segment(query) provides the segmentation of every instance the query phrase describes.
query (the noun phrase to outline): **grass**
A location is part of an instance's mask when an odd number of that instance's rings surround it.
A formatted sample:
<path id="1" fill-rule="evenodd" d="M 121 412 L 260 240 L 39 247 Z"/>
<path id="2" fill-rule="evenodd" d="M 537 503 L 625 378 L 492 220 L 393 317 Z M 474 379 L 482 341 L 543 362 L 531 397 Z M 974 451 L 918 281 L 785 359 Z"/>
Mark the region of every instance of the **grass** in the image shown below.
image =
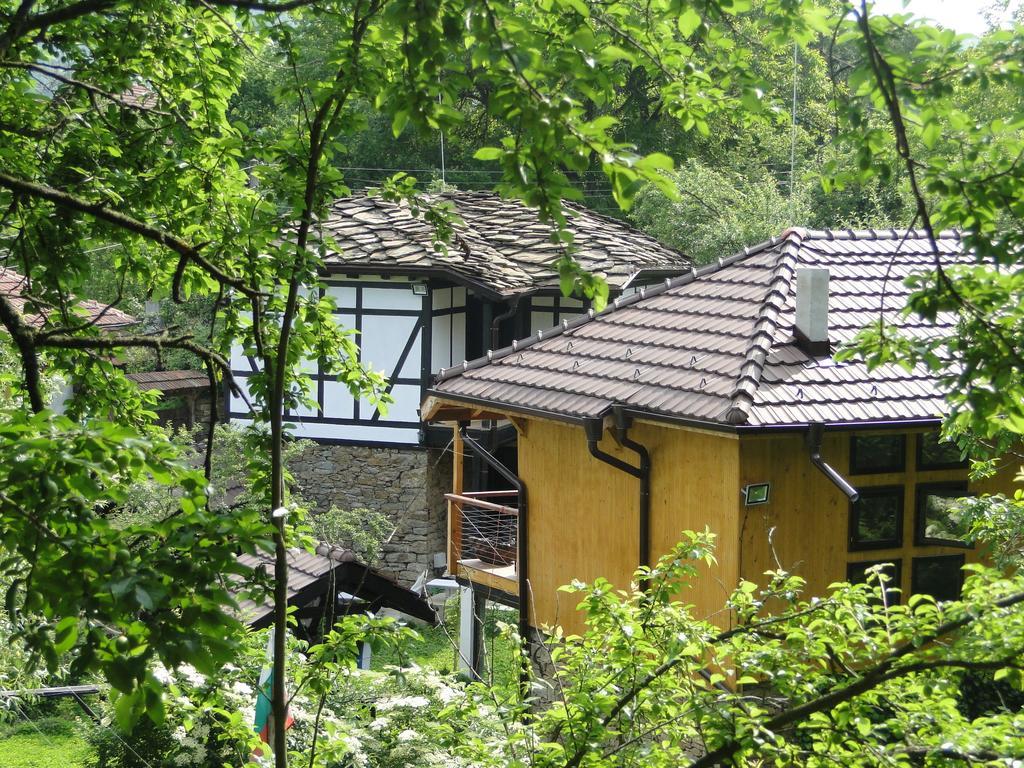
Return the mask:
<path id="1" fill-rule="evenodd" d="M 65 717 L 43 717 L 34 720 L 30 723 L 22 721 L 5 726 L 0 726 L 0 765 L 4 768 L 82 768 L 91 753 L 91 749 L 85 739 L 80 726 L 75 720 Z"/>
<path id="2" fill-rule="evenodd" d="M 415 627 L 422 639 L 407 645 L 402 656 L 391 650 L 373 655 L 371 667 L 377 671 L 386 665 L 405 664 L 411 661 L 422 667 L 432 669 L 444 674 L 457 672 L 457 654 L 455 646 L 459 633 L 459 602 L 456 597 L 448 601 L 443 624 L 437 627 Z M 499 623 L 515 624 L 517 616 L 514 611 L 489 602 L 484 620 L 485 660 L 484 680 L 497 684 L 513 683 L 518 677 L 518 667 L 514 643 L 500 633 Z"/>

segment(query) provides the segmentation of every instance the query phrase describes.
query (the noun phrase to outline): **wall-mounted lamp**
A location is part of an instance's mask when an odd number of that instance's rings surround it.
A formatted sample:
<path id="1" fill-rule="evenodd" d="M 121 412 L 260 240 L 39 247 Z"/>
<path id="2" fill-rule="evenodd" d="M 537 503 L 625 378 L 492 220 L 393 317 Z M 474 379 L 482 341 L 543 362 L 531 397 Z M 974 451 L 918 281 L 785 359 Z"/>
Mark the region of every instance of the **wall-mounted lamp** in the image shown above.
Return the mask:
<path id="1" fill-rule="evenodd" d="M 769 501 L 770 491 L 770 483 L 758 483 L 744 486 L 742 490 L 745 505 L 750 506 L 764 504 Z"/>
<path id="2" fill-rule="evenodd" d="M 414 295 L 423 296 L 427 295 L 427 285 L 424 283 L 411 283 L 412 291 Z"/>

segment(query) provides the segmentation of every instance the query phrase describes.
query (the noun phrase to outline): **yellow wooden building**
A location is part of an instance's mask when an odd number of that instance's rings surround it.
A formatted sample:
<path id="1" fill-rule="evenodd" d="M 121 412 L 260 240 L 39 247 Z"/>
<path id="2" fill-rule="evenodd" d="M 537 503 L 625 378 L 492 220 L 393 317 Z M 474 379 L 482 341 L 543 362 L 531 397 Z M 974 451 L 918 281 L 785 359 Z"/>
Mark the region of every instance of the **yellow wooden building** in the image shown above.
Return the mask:
<path id="1" fill-rule="evenodd" d="M 983 555 L 959 539 L 955 500 L 966 495 L 1012 491 L 1018 467 L 1010 463 L 993 479 L 973 484 L 955 446 L 937 440 L 945 405 L 938 383 L 928 371 L 889 365 L 870 371 L 861 361 L 836 362 L 834 352 L 866 324 L 883 317 L 913 335 L 948 331 L 955 318 L 941 318 L 936 325 L 899 320 L 905 297 L 902 279 L 934 264 L 925 237 L 914 232 L 791 232 L 653 289 L 643 289 L 608 308 L 442 373 L 423 405 L 424 419 L 453 424 L 456 465 L 449 520 L 449 570 L 477 600 L 494 599 L 518 606 L 523 630 L 559 625 L 569 631 L 580 631 L 584 619 L 561 584 L 604 577 L 625 587 L 639 563 L 652 563 L 679 540 L 681 531 L 711 529 L 717 536 L 717 565 L 707 569 L 686 597 L 698 614 L 727 626 L 726 598 L 741 578 L 761 582 L 765 571 L 779 566 L 806 577 L 808 594 L 822 594 L 835 581 L 860 579 L 871 563 L 890 562 L 902 596 L 923 591 L 948 600 L 959 592 L 962 565 Z M 940 237 L 940 259 L 963 260 L 958 236 Z M 486 467 L 490 480 L 485 488 L 471 467 Z M 503 434 L 513 438 L 500 452 L 493 437 Z M 472 627 L 466 626 L 463 641 L 472 642 Z"/>

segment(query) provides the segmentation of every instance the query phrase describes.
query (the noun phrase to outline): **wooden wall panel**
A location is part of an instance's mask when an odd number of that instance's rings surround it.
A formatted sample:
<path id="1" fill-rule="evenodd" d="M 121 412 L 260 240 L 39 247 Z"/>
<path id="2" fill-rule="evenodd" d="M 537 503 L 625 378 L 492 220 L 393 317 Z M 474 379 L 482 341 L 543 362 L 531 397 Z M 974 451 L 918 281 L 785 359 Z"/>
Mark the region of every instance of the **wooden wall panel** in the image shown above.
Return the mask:
<path id="1" fill-rule="evenodd" d="M 575 579 L 590 581 L 600 576 L 625 589 L 638 565 L 639 480 L 590 456 L 582 428 L 533 419 L 519 441 L 519 471 L 529 490 L 529 564 L 532 599 L 531 620 L 535 625 L 559 624 L 569 632 L 579 632 L 583 626 L 582 616 L 574 609 L 578 598 L 556 590 Z M 697 615 L 726 624 L 729 618 L 720 611 L 730 587 L 735 584 L 739 561 L 734 547 L 723 542 L 735 542 L 738 534 L 735 499 L 738 493 L 739 465 L 738 441 L 733 437 L 645 424 L 635 425 L 630 436 L 647 446 L 652 459 L 652 560 L 656 560 L 676 543 L 682 530 L 710 528 L 720 536 L 719 564 L 682 597 L 696 606 Z M 607 434 L 600 448 L 635 465 L 635 453 L 619 448 Z"/>
<path id="2" fill-rule="evenodd" d="M 579 596 L 557 591 L 558 587 L 576 579 L 590 581 L 603 576 L 618 585 L 626 585 L 635 566 L 637 546 L 637 481 L 590 456 L 583 429 L 548 421 L 530 420 L 528 429 L 519 438 L 519 473 L 527 488 L 529 504 L 529 536 L 530 622 L 535 626 L 560 625 L 569 633 L 582 630 L 582 619 L 575 608 Z"/>

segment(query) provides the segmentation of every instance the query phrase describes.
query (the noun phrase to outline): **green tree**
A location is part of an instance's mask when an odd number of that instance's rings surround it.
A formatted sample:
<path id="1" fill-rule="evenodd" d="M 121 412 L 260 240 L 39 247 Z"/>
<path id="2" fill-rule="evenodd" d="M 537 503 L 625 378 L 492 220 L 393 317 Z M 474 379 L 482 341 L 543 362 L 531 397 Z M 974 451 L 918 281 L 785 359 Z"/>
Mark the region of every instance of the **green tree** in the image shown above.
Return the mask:
<path id="1" fill-rule="evenodd" d="M 579 196 L 569 177 L 597 160 L 618 203 L 626 206 L 645 179 L 659 184 L 672 162 L 662 154 L 641 155 L 615 135 L 616 120 L 586 107 L 611 102 L 626 72 L 641 66 L 660 86 L 665 113 L 700 131 L 719 110 L 758 107 L 747 39 L 808 39 L 811 23 L 783 0 L 767 3 L 739 36 L 730 23 L 747 9 L 735 2 L 629 3 L 361 0 L 339 2 L 219 0 L 204 3 L 89 1 L 0 4 L 0 229 L 0 250 L 28 276 L 39 299 L 57 309 L 47 327 L 31 328 L 1 296 L 0 318 L 18 352 L 25 408 L 5 410 L 1 426 L 4 494 L 0 499 L 3 545 L 20 580 L 21 611 L 48 619 L 19 630 L 46 659 L 74 649 L 82 667 L 101 670 L 118 693 L 118 710 L 124 723 L 143 712 L 161 718 L 161 688 L 151 672 L 157 659 L 170 667 L 187 658 L 214 670 L 230 648 L 223 626 L 231 621 L 222 579 L 234 570 L 234 548 L 254 549 L 272 536 L 276 552 L 274 713 L 280 723 L 285 714 L 286 550 L 292 538 L 284 456 L 285 412 L 308 399 L 300 361 L 318 358 L 359 396 L 379 399 L 384 380 L 359 366 L 354 339 L 331 321 L 331 302 L 318 293 L 323 249 L 317 224 L 330 200 L 348 190 L 337 164 L 346 136 L 364 124 L 367 108 L 387 118 L 392 131 L 453 129 L 466 120 L 458 96 L 470 89 L 488 93 L 486 112 L 512 126 L 496 145 L 476 152 L 480 161 L 498 161 L 502 193 L 520 197 L 561 228 L 561 198 Z M 205 479 L 186 466 L 166 438 L 150 428 L 148 404 L 113 366 L 109 354 L 137 348 L 187 351 L 202 360 L 212 379 L 236 390 L 225 358 L 233 342 L 262 363 L 248 390 L 256 416 L 247 468 L 263 501 L 262 516 L 214 514 L 205 498 Z M 219 313 L 211 338 L 199 338 L 187 329 L 103 335 L 77 315 L 74 298 L 88 279 L 92 248 L 117 244 L 111 264 L 118 285 L 137 285 L 156 298 L 212 297 Z M 251 56 L 279 61 L 290 77 L 272 96 L 284 116 L 273 130 L 251 131 L 229 114 Z M 104 513 L 126 499 L 125 488 L 148 477 L 177 489 L 177 510 L 158 522 L 115 529 Z M 66 419 L 47 413 L 38 375 L 41 356 L 78 385 Z M 303 67 L 296 31 L 312 19 L 332 28 L 314 67 Z M 601 301 L 604 283 L 575 267 L 568 235 L 564 233 L 563 283 Z M 425 204 L 419 209 L 443 234 L 450 230 L 445 209 Z M 385 187 L 393 198 L 413 195 L 412 180 L 398 179 Z M 287 762 L 283 728 L 274 745 L 279 767 Z M 205 471 L 210 478 L 215 431 L 211 426 Z M 67 569 L 83 577 L 66 589 Z M 110 638 L 100 626 L 123 632 Z"/>

